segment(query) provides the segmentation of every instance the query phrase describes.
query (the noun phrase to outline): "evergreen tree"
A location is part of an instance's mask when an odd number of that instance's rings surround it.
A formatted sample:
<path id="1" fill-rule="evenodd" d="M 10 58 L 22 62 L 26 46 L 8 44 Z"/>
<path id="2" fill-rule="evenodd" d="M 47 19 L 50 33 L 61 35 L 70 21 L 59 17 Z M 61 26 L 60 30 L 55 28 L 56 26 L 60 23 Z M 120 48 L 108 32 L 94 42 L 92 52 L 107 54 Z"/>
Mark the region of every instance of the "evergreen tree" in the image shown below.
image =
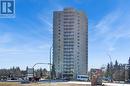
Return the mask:
<path id="1" fill-rule="evenodd" d="M 117 70 L 119 66 L 118 63 L 117 59 L 115 62 L 114 69 Z"/>

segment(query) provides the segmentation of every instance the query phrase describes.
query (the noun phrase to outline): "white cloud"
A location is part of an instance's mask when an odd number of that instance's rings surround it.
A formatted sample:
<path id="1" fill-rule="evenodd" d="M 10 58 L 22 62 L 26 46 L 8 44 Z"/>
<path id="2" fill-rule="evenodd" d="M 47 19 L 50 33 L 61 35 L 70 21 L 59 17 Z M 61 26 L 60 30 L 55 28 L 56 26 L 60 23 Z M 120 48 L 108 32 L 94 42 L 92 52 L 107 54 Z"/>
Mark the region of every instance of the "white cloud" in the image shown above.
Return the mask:
<path id="1" fill-rule="evenodd" d="M 96 26 L 96 28 L 99 32 L 100 34 L 104 34 L 111 30 L 111 25 L 112 27 L 113 23 L 117 22 L 118 18 L 120 18 L 120 12 L 113 12 L 103 17 L 102 21 L 101 19 L 100 21 Z"/>
<path id="2" fill-rule="evenodd" d="M 42 25 L 43 23 L 44 27 L 48 29 L 50 33 L 51 32 L 52 34 L 53 30 L 53 12 L 55 11 L 59 11 L 63 10 L 64 6 L 58 3 L 56 3 L 52 0 L 50 0 L 50 5 L 52 6 L 46 9 L 48 10 L 43 9 L 45 10 L 42 10 L 39 14 L 38 12 L 38 16 L 37 16 L 39 20 L 41 23 Z"/>
<path id="3" fill-rule="evenodd" d="M 94 39 L 96 38 L 97 39 L 91 42 L 98 41 L 100 40 L 101 45 L 104 46 L 101 48 L 108 49 L 105 51 L 109 52 L 113 52 L 112 51 L 116 50 L 115 46 L 117 42 L 118 41 L 123 38 L 129 38 L 130 36 L 130 27 L 129 29 L 130 25 L 129 23 L 130 21 L 130 11 L 126 12 L 120 9 L 119 11 L 119 9 L 117 10 L 116 10 L 103 17 L 94 27 L 95 34 Z"/>
<path id="4" fill-rule="evenodd" d="M 52 28 L 52 24 L 51 19 L 45 16 L 41 15 L 40 14 L 39 18 L 43 24 L 44 23 L 47 24 L 49 28 Z"/>
<path id="5" fill-rule="evenodd" d="M 1 35 L 0 36 L 0 44 L 4 44 L 8 43 L 12 41 L 12 37 L 10 36 L 13 36 L 9 33 L 5 33 Z"/>

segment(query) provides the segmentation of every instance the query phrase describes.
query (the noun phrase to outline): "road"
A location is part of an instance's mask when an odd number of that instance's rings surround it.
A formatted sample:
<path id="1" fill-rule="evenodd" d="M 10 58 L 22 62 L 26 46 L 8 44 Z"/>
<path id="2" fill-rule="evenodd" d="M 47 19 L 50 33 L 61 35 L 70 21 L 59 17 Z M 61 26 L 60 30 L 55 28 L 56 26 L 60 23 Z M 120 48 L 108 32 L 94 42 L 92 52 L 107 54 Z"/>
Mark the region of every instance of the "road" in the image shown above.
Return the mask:
<path id="1" fill-rule="evenodd" d="M 33 84 L 29 85 L 29 84 L 24 85 L 24 86 L 37 86 L 38 85 L 38 86 L 91 86 L 91 82 L 83 82 L 83 81 L 63 81 L 63 80 L 51 80 L 51 83 L 50 83 L 50 80 L 43 80 L 39 82 L 35 85 L 35 84 L 32 85 Z M 118 84 L 118 83 L 103 83 L 105 86 L 130 86 L 130 84 Z M 11 82 L 7 82 L 7 83 L 11 83 Z M 3 82 L 4 84 L 5 82 Z M 45 84 L 48 84 L 48 85 Z M 12 83 L 14 83 L 12 82 Z M 2 82 L 1 82 L 2 83 Z M 39 84 L 39 85 L 38 84 Z M 3 86 L 3 85 L 2 86 Z M 22 85 L 23 86 L 23 85 Z"/>
<path id="2" fill-rule="evenodd" d="M 106 86 L 130 86 L 130 84 L 124 84 L 112 83 L 102 83 Z M 68 81 L 70 82 L 65 82 L 63 83 L 76 84 L 83 84 L 86 85 L 84 84 L 88 85 L 86 84 L 90 85 L 92 83 L 90 82 L 85 82 L 73 81 Z"/>
<path id="3" fill-rule="evenodd" d="M 77 81 L 53 81 L 50 83 L 56 83 L 69 84 L 74 84 L 81 85 L 90 86 L 91 84 L 91 82 L 87 82 Z M 130 86 L 130 84 L 124 84 L 112 83 L 102 83 L 106 86 Z M 40 83 L 42 83 L 41 81 Z M 43 83 L 44 83 L 44 82 L 43 81 Z"/>

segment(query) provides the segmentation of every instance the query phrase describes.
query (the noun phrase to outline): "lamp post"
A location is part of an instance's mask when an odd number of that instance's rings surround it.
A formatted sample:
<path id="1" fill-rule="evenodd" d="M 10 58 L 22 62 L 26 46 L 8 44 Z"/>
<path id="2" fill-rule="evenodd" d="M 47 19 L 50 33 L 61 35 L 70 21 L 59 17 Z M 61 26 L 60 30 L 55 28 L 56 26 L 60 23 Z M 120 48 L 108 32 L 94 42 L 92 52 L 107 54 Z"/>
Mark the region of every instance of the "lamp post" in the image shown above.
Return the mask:
<path id="1" fill-rule="evenodd" d="M 35 66 L 39 64 L 43 64 L 50 65 L 50 84 L 51 82 L 51 65 L 53 64 L 49 63 L 37 63 L 35 64 L 34 64 L 32 68 L 34 69 Z M 34 74 L 33 73 L 33 75 L 34 75 Z"/>
<path id="2" fill-rule="evenodd" d="M 51 63 L 52 59 L 51 61 L 52 52 L 52 48 L 53 48 L 51 45 L 50 50 L 50 86 L 51 86 L 51 76 L 52 78 L 51 73 L 51 65 L 54 65 L 52 64 Z"/>
<path id="3" fill-rule="evenodd" d="M 111 63 L 112 65 L 112 60 L 110 55 L 108 53 L 108 56 L 110 60 L 110 65 L 112 66 Z M 111 69 L 111 75 L 110 73 L 111 79 L 111 83 L 113 80 L 113 75 L 112 77 L 113 72 L 112 74 L 112 67 Z"/>
<path id="4" fill-rule="evenodd" d="M 50 63 L 37 63 L 35 64 L 34 64 L 32 68 L 34 68 L 36 65 L 41 64 L 45 64 L 50 65 Z"/>
<path id="5" fill-rule="evenodd" d="M 48 63 L 35 63 L 32 68 L 34 69 L 35 66 L 39 64 L 45 64 L 50 66 L 50 79 L 49 77 L 50 80 L 50 84 L 51 82 L 51 68 L 52 64 L 51 63 L 52 59 L 51 61 L 52 57 L 51 59 L 52 53 L 52 49 L 53 47 L 51 45 L 50 50 L 50 54 L 49 58 L 50 62 Z M 34 75 L 34 74 L 33 73 L 33 75 Z"/>
<path id="6" fill-rule="evenodd" d="M 108 56 L 110 60 L 111 63 L 112 61 L 111 56 L 109 54 Z"/>
<path id="7" fill-rule="evenodd" d="M 50 48 L 50 83 L 51 81 L 51 64 L 52 66 L 51 62 L 52 50 L 51 52 L 52 48 L 52 45 Z"/>

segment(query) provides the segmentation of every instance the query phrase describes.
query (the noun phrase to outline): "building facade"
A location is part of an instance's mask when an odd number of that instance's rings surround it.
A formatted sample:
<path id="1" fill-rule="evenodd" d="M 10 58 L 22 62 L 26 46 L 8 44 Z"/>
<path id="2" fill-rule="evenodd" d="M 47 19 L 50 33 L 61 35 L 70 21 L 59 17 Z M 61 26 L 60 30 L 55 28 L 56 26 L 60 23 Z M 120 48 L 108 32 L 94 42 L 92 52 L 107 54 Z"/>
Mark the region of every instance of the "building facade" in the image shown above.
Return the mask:
<path id="1" fill-rule="evenodd" d="M 88 66 L 88 23 L 86 15 L 82 12 L 76 11 L 75 9 L 71 8 L 66 8 L 62 11 L 54 11 L 53 16 L 53 63 L 55 67 L 56 74 L 56 78 L 61 78 L 65 79 L 67 78 L 72 79 L 76 79 L 76 76 L 79 75 L 85 75 L 87 74 Z"/>

